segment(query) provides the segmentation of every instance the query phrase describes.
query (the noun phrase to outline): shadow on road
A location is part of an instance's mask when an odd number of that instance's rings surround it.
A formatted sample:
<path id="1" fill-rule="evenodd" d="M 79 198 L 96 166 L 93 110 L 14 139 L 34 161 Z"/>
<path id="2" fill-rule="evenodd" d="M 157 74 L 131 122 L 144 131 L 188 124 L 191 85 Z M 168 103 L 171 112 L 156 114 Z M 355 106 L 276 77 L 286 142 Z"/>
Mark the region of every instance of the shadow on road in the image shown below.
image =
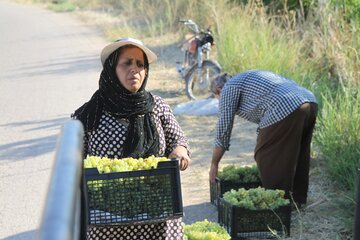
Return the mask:
<path id="1" fill-rule="evenodd" d="M 11 74 L 5 75 L 2 77 L 5 79 L 22 79 L 32 77 L 37 77 L 49 75 L 61 76 L 62 75 L 71 75 L 75 73 L 81 72 L 85 72 L 90 70 L 99 68 L 99 62 L 100 64 L 99 56 L 95 55 L 87 55 L 89 56 L 65 57 L 61 58 L 47 59 L 47 62 L 43 61 L 33 62 L 27 65 L 22 65 L 21 68 L 10 69 L 6 72 L 11 72 Z"/>
<path id="2" fill-rule="evenodd" d="M 22 232 L 15 235 L 10 236 L 3 239 L 4 240 L 24 240 L 35 239 L 36 230 L 29 230 L 31 231 Z"/>
<path id="3" fill-rule="evenodd" d="M 55 134 L 51 136 L 43 137 L 31 139 L 23 141 L 19 141 L 7 144 L 0 145 L 0 160 L 22 160 L 45 154 L 54 150 L 55 148 L 57 136 Z"/>
<path id="4" fill-rule="evenodd" d="M 204 202 L 206 203 L 194 204 L 196 205 L 191 205 L 184 207 L 184 216 L 183 221 L 184 219 L 185 224 L 191 224 L 198 221 L 202 221 L 206 219 L 209 221 L 213 222 L 217 222 L 218 215 L 216 206 L 215 206 L 209 202 Z"/>
<path id="5" fill-rule="evenodd" d="M 31 158 L 45 154 L 54 151 L 56 146 L 57 138 L 57 134 L 50 134 L 46 136 L 32 137 L 29 139 L 16 141 L 0 145 L 0 160 L 22 160 Z M 33 136 L 36 136 L 36 132 L 45 130 L 54 131 L 52 130 L 59 131 L 64 122 L 70 118 L 68 117 L 62 117 L 58 118 L 40 121 L 32 121 L 16 122 L 4 124 L 0 125 L 0 128 L 8 128 L 15 131 L 29 132 L 33 132 Z"/>

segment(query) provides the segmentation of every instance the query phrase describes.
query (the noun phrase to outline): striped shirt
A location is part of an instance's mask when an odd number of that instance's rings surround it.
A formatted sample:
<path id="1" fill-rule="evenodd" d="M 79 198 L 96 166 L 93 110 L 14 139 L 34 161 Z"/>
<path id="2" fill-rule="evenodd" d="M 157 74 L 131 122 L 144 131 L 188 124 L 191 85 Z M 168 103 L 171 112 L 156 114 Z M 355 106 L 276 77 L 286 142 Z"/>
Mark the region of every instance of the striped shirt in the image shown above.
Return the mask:
<path id="1" fill-rule="evenodd" d="M 258 131 L 282 120 L 304 103 L 309 102 L 316 103 L 316 99 L 312 92 L 300 86 L 296 82 L 271 72 L 260 70 L 250 70 L 234 76 L 228 80 L 222 89 L 219 104 L 219 117 L 216 128 L 216 137 L 214 143 L 216 147 L 222 147 L 226 150 L 229 150 L 230 144 L 230 139 L 234 121 L 235 114 L 251 122 L 258 124 Z"/>

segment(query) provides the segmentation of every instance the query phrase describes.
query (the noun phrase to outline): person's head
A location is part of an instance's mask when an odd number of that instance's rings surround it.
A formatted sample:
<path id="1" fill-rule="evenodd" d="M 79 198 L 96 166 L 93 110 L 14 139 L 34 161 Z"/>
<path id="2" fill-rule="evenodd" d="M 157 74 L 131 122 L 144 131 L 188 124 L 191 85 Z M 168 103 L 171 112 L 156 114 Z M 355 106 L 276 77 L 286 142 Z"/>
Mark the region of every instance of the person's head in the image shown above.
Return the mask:
<path id="1" fill-rule="evenodd" d="M 210 89 L 211 91 L 215 96 L 217 99 L 220 95 L 221 91 L 225 84 L 231 77 L 227 72 L 226 72 L 218 74 L 211 82 Z"/>
<path id="2" fill-rule="evenodd" d="M 114 64 L 115 69 L 114 69 L 117 77 L 123 87 L 130 92 L 134 93 L 138 91 L 142 86 L 144 82 L 148 75 L 149 67 L 149 63 L 154 62 L 158 57 L 140 41 L 135 39 L 129 38 L 125 38 L 117 41 L 108 45 L 102 50 L 101 55 L 101 59 L 103 66 L 108 63 L 106 62 L 110 55 L 117 51 L 116 64 Z"/>

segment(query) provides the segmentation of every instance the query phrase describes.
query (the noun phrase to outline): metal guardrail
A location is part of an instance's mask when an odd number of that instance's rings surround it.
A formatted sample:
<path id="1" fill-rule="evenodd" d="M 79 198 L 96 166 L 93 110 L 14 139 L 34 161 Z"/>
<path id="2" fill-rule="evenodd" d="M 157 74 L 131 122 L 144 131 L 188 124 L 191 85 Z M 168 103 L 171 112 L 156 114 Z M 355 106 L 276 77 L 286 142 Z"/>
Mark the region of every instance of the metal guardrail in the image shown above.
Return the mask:
<path id="1" fill-rule="evenodd" d="M 84 228 L 82 220 L 84 208 L 82 200 L 81 188 L 82 180 L 83 141 L 84 131 L 81 122 L 77 120 L 69 120 L 63 125 L 60 137 L 57 144 L 55 163 L 53 168 L 46 202 L 39 231 L 36 239 L 41 240 L 61 240 L 80 239 L 82 234 L 81 232 Z"/>

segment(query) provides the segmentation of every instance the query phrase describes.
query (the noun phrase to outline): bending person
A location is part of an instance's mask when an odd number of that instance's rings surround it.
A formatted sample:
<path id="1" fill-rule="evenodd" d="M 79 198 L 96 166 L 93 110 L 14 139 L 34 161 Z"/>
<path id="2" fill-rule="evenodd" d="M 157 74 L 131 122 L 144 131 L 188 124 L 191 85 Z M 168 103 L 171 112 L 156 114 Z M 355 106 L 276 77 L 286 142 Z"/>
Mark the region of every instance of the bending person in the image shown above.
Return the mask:
<path id="1" fill-rule="evenodd" d="M 291 195 L 297 204 L 306 204 L 307 198 L 309 179 L 310 147 L 317 114 L 317 102 L 313 93 L 287 78 L 268 71 L 258 70 L 250 70 L 238 74 L 233 77 L 226 73 L 218 75 L 211 85 L 211 90 L 219 100 L 219 116 L 216 128 L 216 134 L 209 176 L 210 181 L 214 181 L 217 174 L 220 161 L 224 154 L 230 148 L 230 140 L 235 114 L 248 121 L 258 124 L 257 133 L 257 140 L 254 155 L 259 171 L 263 187 L 271 189 L 280 189 L 285 190 L 287 198 L 291 199 Z"/>

